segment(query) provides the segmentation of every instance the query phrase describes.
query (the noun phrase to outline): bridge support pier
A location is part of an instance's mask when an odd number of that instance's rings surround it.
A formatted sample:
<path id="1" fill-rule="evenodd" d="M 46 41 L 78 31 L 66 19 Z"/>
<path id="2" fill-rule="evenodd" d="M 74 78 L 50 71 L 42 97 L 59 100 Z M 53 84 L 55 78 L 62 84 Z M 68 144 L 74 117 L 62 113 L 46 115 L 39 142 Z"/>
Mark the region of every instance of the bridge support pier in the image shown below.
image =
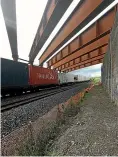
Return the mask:
<path id="1" fill-rule="evenodd" d="M 111 100 L 117 104 L 118 106 L 118 13 L 117 11 L 115 22 L 113 28 L 111 32 L 109 44 L 107 52 L 105 55 L 103 62 L 102 71 L 102 83 L 105 89 L 109 94 L 111 98 Z"/>

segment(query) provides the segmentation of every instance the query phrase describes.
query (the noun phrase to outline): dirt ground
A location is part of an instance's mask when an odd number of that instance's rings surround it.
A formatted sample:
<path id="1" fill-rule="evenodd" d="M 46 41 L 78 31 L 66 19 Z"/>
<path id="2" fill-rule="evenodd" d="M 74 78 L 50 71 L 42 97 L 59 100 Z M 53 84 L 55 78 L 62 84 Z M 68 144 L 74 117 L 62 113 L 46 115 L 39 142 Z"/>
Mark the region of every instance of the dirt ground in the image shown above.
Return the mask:
<path id="1" fill-rule="evenodd" d="M 111 103 L 110 99 L 101 86 L 96 86 L 86 95 L 84 100 L 81 104 L 80 112 L 78 113 L 73 122 L 71 126 L 64 132 L 60 135 L 57 138 L 53 144 L 53 145 L 48 155 L 58 155 L 62 156 L 64 155 L 68 156 L 73 155 L 71 156 L 77 155 L 81 156 L 86 155 L 94 156 L 105 155 L 118 155 L 118 106 L 117 106 L 113 103 Z"/>

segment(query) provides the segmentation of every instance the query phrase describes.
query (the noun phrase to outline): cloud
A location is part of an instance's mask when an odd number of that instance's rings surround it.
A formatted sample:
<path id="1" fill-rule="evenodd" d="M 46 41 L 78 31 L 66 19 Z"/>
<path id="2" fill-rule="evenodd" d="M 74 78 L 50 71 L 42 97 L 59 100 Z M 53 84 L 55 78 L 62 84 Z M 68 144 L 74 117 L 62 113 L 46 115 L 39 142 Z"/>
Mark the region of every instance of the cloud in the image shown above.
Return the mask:
<path id="1" fill-rule="evenodd" d="M 91 74 L 91 77 L 101 76 L 101 71 L 99 72 L 95 72 Z"/>
<path id="2" fill-rule="evenodd" d="M 103 64 L 99 64 L 95 65 L 81 69 L 80 69 L 70 72 L 76 75 L 79 75 L 77 74 L 81 75 L 93 77 L 96 76 L 101 76 L 101 65 Z"/>
<path id="3" fill-rule="evenodd" d="M 19 57 L 28 60 L 29 58 L 29 54 L 33 41 L 39 25 L 45 8 L 47 1 L 47 0 L 40 1 L 40 0 L 22 0 L 18 0 L 17 2 L 16 0 L 17 17 L 17 22 L 18 40 L 18 49 Z M 38 59 L 37 62 L 38 64 Z"/>
<path id="4" fill-rule="evenodd" d="M 9 41 L 7 33 L 5 24 L 4 20 L 1 5 L 0 8 L 0 50 L 1 54 L 0 52 L 0 57 L 5 58 L 12 59 L 12 55 Z"/>
<path id="5" fill-rule="evenodd" d="M 17 27 L 18 49 L 18 53 L 19 57 L 27 60 L 30 58 L 28 56 L 36 33 L 41 19 L 47 2 L 47 0 L 41 0 L 43 1 L 37 0 L 17 0 L 16 3 L 16 7 L 17 23 Z M 1 6 L 0 7 L 0 27 L 1 25 L 0 34 L 0 43 L 3 43 L 1 44 L 0 45 L 0 52 L 2 52 L 0 55 L 0 57 L 11 59 L 12 59 L 12 55 L 10 46 L 6 29 L 3 17 Z M 38 59 L 37 62 L 38 64 Z"/>

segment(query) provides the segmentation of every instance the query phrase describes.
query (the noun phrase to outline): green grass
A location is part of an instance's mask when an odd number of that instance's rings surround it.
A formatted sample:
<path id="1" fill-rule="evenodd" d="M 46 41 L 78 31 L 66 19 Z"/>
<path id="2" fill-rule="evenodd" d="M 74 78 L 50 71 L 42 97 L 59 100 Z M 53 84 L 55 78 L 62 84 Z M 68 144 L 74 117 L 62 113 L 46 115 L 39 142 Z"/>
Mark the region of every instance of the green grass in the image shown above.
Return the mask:
<path id="1" fill-rule="evenodd" d="M 55 138 L 59 132 L 59 124 L 55 122 L 53 123 L 51 123 L 49 127 L 45 129 L 42 129 L 41 133 L 38 136 L 36 141 L 34 141 L 33 136 L 29 137 L 28 139 L 25 143 L 25 144 L 22 145 L 18 151 L 18 155 L 21 156 L 39 156 L 43 155 L 44 157 L 45 153 L 46 151 L 47 153 L 48 149 L 52 143 L 52 142 Z"/>
<path id="2" fill-rule="evenodd" d="M 100 81 L 101 83 L 101 77 L 93 77 L 92 76 L 91 81 L 94 85 L 97 85 Z"/>

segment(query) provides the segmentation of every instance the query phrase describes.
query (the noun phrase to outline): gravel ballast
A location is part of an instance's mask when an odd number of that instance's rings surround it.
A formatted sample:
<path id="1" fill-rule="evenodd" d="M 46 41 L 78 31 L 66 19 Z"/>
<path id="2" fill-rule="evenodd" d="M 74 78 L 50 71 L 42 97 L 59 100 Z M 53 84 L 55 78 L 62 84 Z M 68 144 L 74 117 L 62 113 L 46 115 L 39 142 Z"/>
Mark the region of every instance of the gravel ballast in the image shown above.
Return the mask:
<path id="1" fill-rule="evenodd" d="M 83 89 L 88 87 L 89 83 L 85 82 L 87 83 L 82 83 L 78 84 L 71 89 L 68 90 L 51 96 L 34 102 L 21 106 L 18 107 L 2 113 L 1 116 L 1 133 L 2 137 L 8 134 L 17 128 L 18 128 L 26 124 L 30 121 L 34 121 L 38 118 L 42 116 L 46 113 L 50 111 L 53 107 L 59 104 L 64 102 L 70 98 L 70 97 L 83 90 Z"/>

